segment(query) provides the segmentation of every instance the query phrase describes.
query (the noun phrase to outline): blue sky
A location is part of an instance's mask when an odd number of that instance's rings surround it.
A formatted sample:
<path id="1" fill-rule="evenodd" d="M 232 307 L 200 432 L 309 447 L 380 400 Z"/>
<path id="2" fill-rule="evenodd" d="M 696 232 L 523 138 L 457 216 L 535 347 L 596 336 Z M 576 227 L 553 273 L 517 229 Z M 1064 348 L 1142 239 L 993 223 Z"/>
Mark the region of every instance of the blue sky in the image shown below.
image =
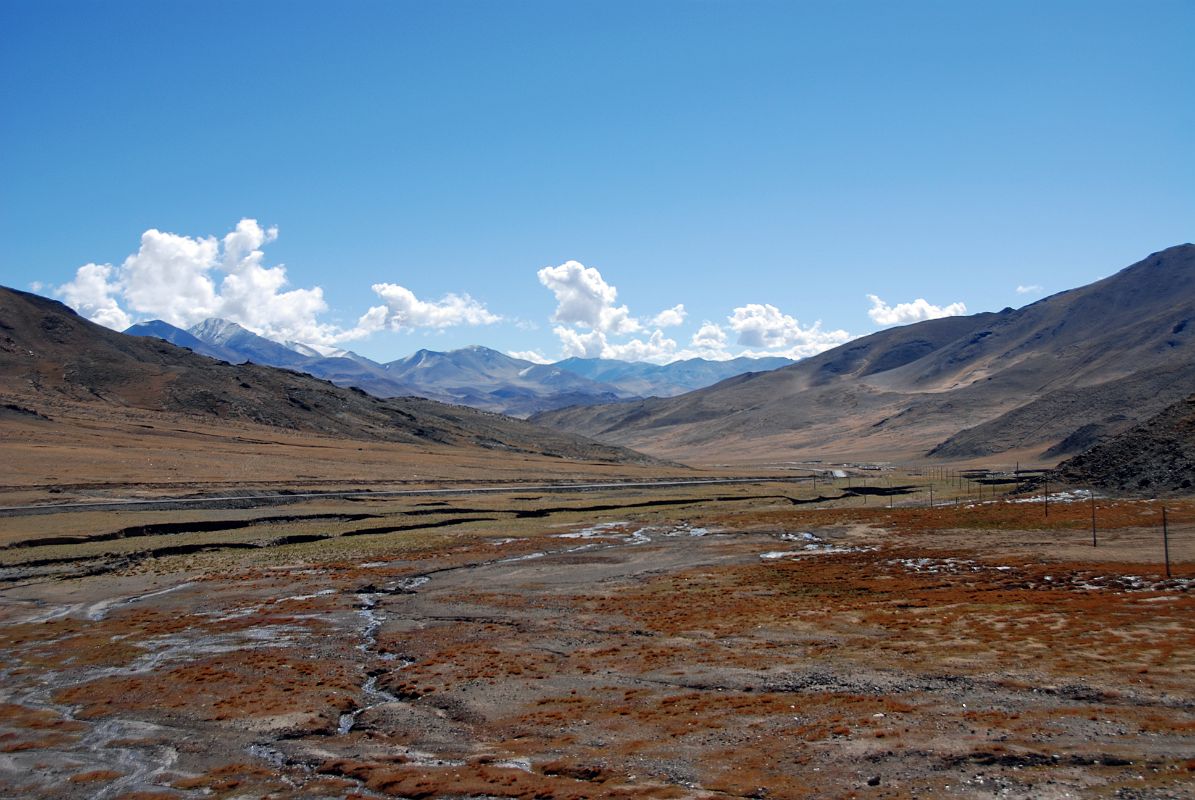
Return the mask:
<path id="1" fill-rule="evenodd" d="M 0 21 L 0 283 L 63 297 L 109 325 L 159 316 L 182 324 L 214 311 L 274 336 L 344 346 L 380 360 L 474 343 L 552 358 L 573 352 L 650 358 L 771 352 L 803 355 L 881 327 L 937 314 L 997 310 L 1104 277 L 1158 249 L 1195 239 L 1195 2 L 411 2 L 302 3 L 2 0 Z"/>

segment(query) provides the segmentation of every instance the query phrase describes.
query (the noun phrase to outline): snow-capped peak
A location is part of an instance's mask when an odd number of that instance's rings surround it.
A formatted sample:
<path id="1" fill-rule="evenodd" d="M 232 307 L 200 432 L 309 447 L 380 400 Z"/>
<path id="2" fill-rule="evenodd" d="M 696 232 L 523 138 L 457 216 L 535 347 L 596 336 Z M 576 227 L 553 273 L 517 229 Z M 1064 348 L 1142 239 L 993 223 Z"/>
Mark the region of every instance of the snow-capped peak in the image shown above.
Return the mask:
<path id="1" fill-rule="evenodd" d="M 312 344 L 289 340 L 282 343 L 288 348 L 302 355 L 313 357 L 338 358 L 350 357 L 351 353 L 345 349 L 326 345 Z"/>
<path id="2" fill-rule="evenodd" d="M 188 332 L 200 339 L 213 344 L 222 345 L 227 343 L 231 338 L 247 329 L 232 321 L 220 318 L 209 318 L 190 328 Z"/>

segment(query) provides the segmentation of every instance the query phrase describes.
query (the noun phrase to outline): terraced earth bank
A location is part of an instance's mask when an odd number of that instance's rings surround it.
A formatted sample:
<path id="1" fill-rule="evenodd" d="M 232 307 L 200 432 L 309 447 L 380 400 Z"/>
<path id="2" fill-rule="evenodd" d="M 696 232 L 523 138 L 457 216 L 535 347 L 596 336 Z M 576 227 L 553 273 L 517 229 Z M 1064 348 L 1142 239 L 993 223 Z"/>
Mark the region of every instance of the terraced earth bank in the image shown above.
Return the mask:
<path id="1" fill-rule="evenodd" d="M 683 798 L 760 797 L 1174 798 L 1195 796 L 1195 507 L 1173 505 L 1172 577 L 1161 571 L 1151 503 L 1106 502 L 1099 548 L 1090 547 L 1086 503 L 1055 504 L 1048 519 L 1031 504 L 987 502 L 932 509 L 804 506 L 789 485 L 642 492 L 640 496 L 580 498 L 538 497 L 323 501 L 258 512 L 196 511 L 132 536 L 103 538 L 103 515 L 1 519 L 7 546 L 0 550 L 0 796 L 90 798 L 289 797 Z M 84 539 L 12 546 L 46 527 Z M 160 551 L 169 544 L 249 542 L 252 546 Z M 120 559 L 121 546 L 156 554 Z M 30 567 L 74 552 L 77 561 Z M 160 525 L 165 511 L 137 518 Z"/>

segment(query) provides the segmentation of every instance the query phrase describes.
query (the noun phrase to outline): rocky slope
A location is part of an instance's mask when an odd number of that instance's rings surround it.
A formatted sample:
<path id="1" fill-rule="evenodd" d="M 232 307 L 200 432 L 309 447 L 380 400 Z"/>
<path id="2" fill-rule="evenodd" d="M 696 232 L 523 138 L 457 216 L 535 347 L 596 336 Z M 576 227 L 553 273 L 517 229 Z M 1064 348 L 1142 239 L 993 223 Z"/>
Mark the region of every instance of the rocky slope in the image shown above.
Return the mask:
<path id="1" fill-rule="evenodd" d="M 1057 472 L 1060 478 L 1070 484 L 1129 494 L 1189 493 L 1195 484 L 1195 394 L 1171 405 L 1155 416 L 1115 437 L 1099 444 L 1059 465 Z"/>

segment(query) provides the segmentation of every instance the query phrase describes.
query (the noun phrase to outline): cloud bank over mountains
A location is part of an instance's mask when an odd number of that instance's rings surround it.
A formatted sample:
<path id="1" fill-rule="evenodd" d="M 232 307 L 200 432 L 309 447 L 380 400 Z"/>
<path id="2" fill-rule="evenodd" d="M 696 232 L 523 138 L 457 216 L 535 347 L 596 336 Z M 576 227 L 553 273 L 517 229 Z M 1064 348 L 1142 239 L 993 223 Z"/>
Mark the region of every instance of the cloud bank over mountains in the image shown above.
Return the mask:
<path id="1" fill-rule="evenodd" d="M 822 331 L 820 320 L 811 326 L 802 326 L 797 319 L 783 313 L 771 304 L 749 304 L 735 309 L 728 318 L 729 327 L 737 333 L 737 342 L 750 348 L 749 355 L 766 353 L 783 355 L 795 359 L 811 356 L 844 343 L 854 337 L 844 330 Z"/>
<path id="2" fill-rule="evenodd" d="M 90 263 L 78 268 L 73 280 L 56 288 L 56 294 L 86 318 L 121 331 L 138 319 L 158 318 L 183 329 L 213 317 L 231 320 L 256 333 L 279 342 L 295 341 L 328 346 L 359 339 L 383 329 L 442 328 L 458 325 L 490 324 L 502 319 L 468 296 L 449 294 L 439 301 L 422 301 L 401 285 L 378 282 L 372 288 L 384 304 L 369 308 L 352 328 L 340 327 L 318 319 L 329 310 L 321 287 L 287 289 L 286 266 L 265 267 L 263 246 L 279 238 L 276 226 L 264 229 L 254 219 L 244 219 L 220 241 L 213 237 L 196 238 L 150 229 L 142 235 L 139 249 L 118 266 Z"/>
<path id="3" fill-rule="evenodd" d="M 677 352 L 677 342 L 663 335 L 662 327 L 682 323 L 685 315 L 683 304 L 662 311 L 646 322 L 646 326 L 655 326 L 655 331 L 647 332 L 645 323 L 633 316 L 626 305 L 617 305 L 617 288 L 605 281 L 598 270 L 570 260 L 559 266 L 542 268 L 536 273 L 540 283 L 553 293 L 558 306 L 549 319 L 557 325 L 552 329 L 560 342 L 564 357 L 609 358 L 633 361 L 671 361 Z M 620 342 L 611 339 L 641 333 L 646 335 Z"/>
<path id="4" fill-rule="evenodd" d="M 371 332 L 385 327 L 394 330 L 427 328 L 440 329 L 462 325 L 487 325 L 501 321 L 502 317 L 488 311 L 485 306 L 468 295 L 447 294 L 440 301 L 421 301 L 408 288 L 392 283 L 376 283 L 370 288 L 386 302 L 384 306 L 371 308 L 362 318 L 360 325 Z"/>
<path id="5" fill-rule="evenodd" d="M 806 327 L 771 304 L 750 304 L 733 309 L 725 323 L 737 336 L 736 343 L 748 349 L 731 353 L 729 337 L 721 324 L 706 320 L 682 350 L 676 340 L 665 336 L 663 328 L 682 325 L 687 315 L 684 305 L 678 304 L 644 320 L 632 316 L 626 305 L 616 305 L 618 289 L 605 281 L 598 270 L 575 261 L 569 261 L 556 267 L 545 267 L 537 273 L 540 282 L 554 294 L 558 306 L 550 319 L 557 324 L 553 330 L 560 341 L 564 356 L 661 362 L 694 357 L 723 360 L 739 355 L 780 355 L 795 359 L 816 354 L 853 338 L 844 330 L 822 331 L 820 321 Z M 636 338 L 616 340 L 628 334 L 641 334 Z"/>
<path id="6" fill-rule="evenodd" d="M 262 227 L 255 219 L 243 219 L 225 237 L 193 237 L 149 229 L 142 234 L 139 249 L 118 265 L 89 263 L 78 268 L 72 280 L 54 288 L 54 293 L 86 318 L 120 331 L 139 321 L 157 318 L 184 329 L 212 317 L 224 318 L 277 342 L 298 342 L 327 347 L 362 339 L 381 331 L 439 331 L 458 326 L 486 326 L 505 322 L 526 330 L 538 328 L 534 323 L 502 316 L 466 293 L 449 293 L 436 300 L 421 298 L 399 283 L 380 281 L 370 286 L 379 303 L 368 308 L 350 327 L 324 321 L 329 309 L 322 287 L 291 288 L 285 265 L 267 266 L 264 248 L 279 237 L 278 227 Z M 807 358 L 855 338 L 845 330 L 825 330 L 819 320 L 807 325 L 770 303 L 750 303 L 733 308 L 723 321 L 704 319 L 687 340 L 664 332 L 684 326 L 690 315 L 683 302 L 644 316 L 635 315 L 597 268 L 572 260 L 536 271 L 539 283 L 551 293 L 556 305 L 548 319 L 559 345 L 558 357 L 533 349 L 510 354 L 543 364 L 569 355 L 662 363 L 693 357 L 720 360 L 743 355 Z M 878 325 L 889 326 L 966 313 L 963 302 L 938 307 L 923 299 L 890 305 L 875 295 L 867 295 L 872 305 L 867 315 Z"/>

